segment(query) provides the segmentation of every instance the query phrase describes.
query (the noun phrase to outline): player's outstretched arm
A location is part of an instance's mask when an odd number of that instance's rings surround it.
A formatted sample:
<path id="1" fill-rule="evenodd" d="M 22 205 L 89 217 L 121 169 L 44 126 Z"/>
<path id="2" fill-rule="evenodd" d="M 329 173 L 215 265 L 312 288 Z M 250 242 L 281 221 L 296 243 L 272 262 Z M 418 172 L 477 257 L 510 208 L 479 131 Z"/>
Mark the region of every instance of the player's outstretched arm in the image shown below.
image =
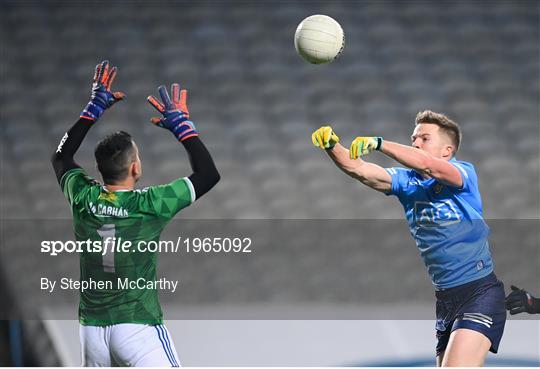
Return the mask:
<path id="1" fill-rule="evenodd" d="M 437 158 L 422 150 L 412 147 L 385 140 L 383 143 L 381 138 L 381 146 L 379 149 L 381 152 L 399 162 L 403 165 L 434 178 L 441 182 L 451 186 L 461 188 L 463 184 L 462 176 L 457 168 L 446 160 Z"/>
<path id="2" fill-rule="evenodd" d="M 56 150 L 53 154 L 51 160 L 57 178 L 59 182 L 64 174 L 69 170 L 80 167 L 74 162 L 74 156 L 91 126 L 95 123 L 104 112 L 107 109 L 117 102 L 123 99 L 125 95 L 121 92 L 111 92 L 110 88 L 116 76 L 117 68 L 110 66 L 109 61 L 104 61 L 96 66 L 93 82 L 91 98 L 89 102 L 82 112 L 79 119 L 62 138 Z"/>
<path id="3" fill-rule="evenodd" d="M 531 314 L 540 314 L 540 299 L 534 297 L 524 290 L 512 285 L 511 288 L 511 293 L 505 298 L 506 309 L 513 315 L 524 312 Z"/>
<path id="4" fill-rule="evenodd" d="M 351 153 L 339 143 L 339 137 L 333 131 L 331 127 L 327 126 L 323 126 L 317 130 L 312 134 L 312 141 L 315 146 L 324 149 L 337 166 L 345 173 L 372 188 L 381 192 L 388 193 L 391 189 L 391 177 L 385 169 L 375 164 L 366 162 L 362 160 L 355 160 L 351 159 Z"/>
<path id="5" fill-rule="evenodd" d="M 171 86 L 172 100 L 165 87 L 161 85 L 158 89 L 162 102 L 153 96 L 148 97 L 148 102 L 162 114 L 162 118 L 156 117 L 152 118 L 151 122 L 158 126 L 169 130 L 184 146 L 189 156 L 193 174 L 188 177 L 193 185 L 197 199 L 210 190 L 220 179 L 219 173 L 209 152 L 201 140 L 193 122 L 190 119 L 187 104 L 187 90 L 180 90 L 179 85 L 175 83 Z"/>
<path id="6" fill-rule="evenodd" d="M 356 137 L 353 141 L 350 148 L 350 158 L 355 160 L 376 150 L 378 150 L 407 167 L 434 178 L 441 182 L 454 187 L 462 187 L 463 183 L 461 175 L 458 169 L 446 160 L 437 158 L 422 150 L 412 147 L 399 144 L 394 142 L 383 140 L 382 137 Z"/>

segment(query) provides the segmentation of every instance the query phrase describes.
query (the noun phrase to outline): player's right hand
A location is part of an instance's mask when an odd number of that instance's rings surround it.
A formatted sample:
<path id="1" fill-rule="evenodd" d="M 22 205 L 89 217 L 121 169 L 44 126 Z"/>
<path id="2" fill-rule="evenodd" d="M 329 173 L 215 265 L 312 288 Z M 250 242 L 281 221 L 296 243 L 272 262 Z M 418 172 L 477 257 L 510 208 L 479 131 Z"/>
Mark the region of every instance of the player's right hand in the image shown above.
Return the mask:
<path id="1" fill-rule="evenodd" d="M 318 129 L 312 134 L 312 141 L 313 145 L 322 149 L 330 149 L 334 147 L 339 141 L 339 137 L 333 131 L 332 127 L 328 126 L 323 126 Z"/>
<path id="2" fill-rule="evenodd" d="M 156 125 L 171 131 L 179 141 L 183 141 L 191 137 L 199 136 L 194 124 L 189 118 L 189 113 L 186 102 L 187 98 L 187 90 L 180 90 L 180 86 L 175 83 L 171 85 L 172 101 L 165 86 L 159 86 L 158 91 L 160 95 L 162 102 L 153 96 L 148 96 L 147 100 L 151 105 L 163 115 L 163 118 L 155 117 L 151 118 L 151 122 Z"/>
<path id="3" fill-rule="evenodd" d="M 111 87 L 117 73 L 117 67 L 111 67 L 108 61 L 104 61 L 96 66 L 93 81 L 91 99 L 81 114 L 80 117 L 93 122 L 97 121 L 104 111 L 120 100 L 124 99 L 125 95 L 123 92 L 111 92 Z"/>
<path id="4" fill-rule="evenodd" d="M 526 291 L 517 287 L 512 285 L 511 288 L 512 292 L 506 297 L 505 301 L 506 309 L 509 310 L 510 314 L 513 315 L 524 312 L 531 314 L 538 313 L 540 310 L 540 306 L 538 306 L 538 299 L 536 299 L 532 296 Z"/>

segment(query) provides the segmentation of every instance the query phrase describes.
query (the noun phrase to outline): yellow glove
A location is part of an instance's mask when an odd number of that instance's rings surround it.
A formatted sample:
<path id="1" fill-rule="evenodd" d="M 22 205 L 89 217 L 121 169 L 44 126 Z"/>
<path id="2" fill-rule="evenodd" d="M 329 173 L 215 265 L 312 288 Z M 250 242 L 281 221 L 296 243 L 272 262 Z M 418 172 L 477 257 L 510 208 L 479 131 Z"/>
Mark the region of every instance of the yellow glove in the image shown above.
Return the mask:
<path id="1" fill-rule="evenodd" d="M 364 155 L 368 154 L 374 150 L 378 150 L 381 148 L 383 139 L 380 137 L 356 137 L 350 147 L 350 158 L 354 160 Z"/>
<path id="2" fill-rule="evenodd" d="M 339 141 L 339 137 L 334 133 L 332 127 L 328 126 L 323 126 L 316 130 L 312 135 L 312 141 L 314 146 L 318 147 L 322 149 L 330 149 L 334 147 Z"/>

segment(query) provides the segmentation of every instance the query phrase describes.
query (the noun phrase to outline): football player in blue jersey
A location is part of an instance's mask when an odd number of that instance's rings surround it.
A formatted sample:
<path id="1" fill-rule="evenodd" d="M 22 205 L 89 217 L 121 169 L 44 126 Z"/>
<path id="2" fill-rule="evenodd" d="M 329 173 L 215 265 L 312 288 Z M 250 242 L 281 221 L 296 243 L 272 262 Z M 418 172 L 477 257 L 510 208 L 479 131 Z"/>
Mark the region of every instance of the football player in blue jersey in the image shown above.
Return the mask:
<path id="1" fill-rule="evenodd" d="M 496 353 L 503 333 L 506 318 L 504 286 L 493 273 L 493 264 L 488 242 L 489 229 L 483 219 L 482 204 L 474 165 L 456 159 L 461 137 L 460 126 L 444 115 L 427 110 L 416 115 L 414 132 L 411 137 L 413 147 L 386 140 L 380 137 L 356 137 L 348 150 L 339 143 L 339 138 L 330 126 L 324 126 L 315 131 L 312 136 L 313 144 L 324 150 L 341 170 L 365 185 L 388 195 L 396 196 L 404 208 L 409 227 L 436 290 L 436 354 L 437 366 L 483 366 L 488 350 Z M 403 167 L 384 168 L 359 158 L 377 150 L 400 163 Z"/>

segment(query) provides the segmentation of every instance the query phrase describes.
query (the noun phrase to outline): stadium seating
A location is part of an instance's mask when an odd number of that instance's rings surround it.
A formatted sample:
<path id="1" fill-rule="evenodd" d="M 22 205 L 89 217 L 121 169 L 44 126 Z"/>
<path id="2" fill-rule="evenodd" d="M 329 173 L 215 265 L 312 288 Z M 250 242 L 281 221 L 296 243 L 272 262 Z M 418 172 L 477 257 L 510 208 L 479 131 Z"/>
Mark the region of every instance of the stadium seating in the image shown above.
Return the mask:
<path id="1" fill-rule="evenodd" d="M 45 219 L 70 220 L 70 213 L 50 167 L 49 159 L 64 131 L 74 122 L 88 97 L 94 65 L 106 57 L 121 68 L 114 86 L 129 96 L 105 115 L 83 144 L 77 159 L 94 177 L 93 146 L 104 135 L 120 128 L 133 134 L 140 147 L 144 171 L 140 187 L 167 182 L 190 173 L 188 158 L 170 135 L 147 122 L 154 113 L 144 100 L 159 85 L 177 81 L 189 89 L 189 110 L 222 175 L 222 182 L 204 198 L 180 214 L 178 219 L 376 219 L 372 228 L 388 234 L 385 243 L 377 242 L 376 231 L 366 240 L 349 229 L 335 247 L 344 253 L 326 254 L 315 238 L 297 231 L 279 238 L 290 243 L 297 261 L 283 251 L 240 264 L 233 260 L 201 259 L 181 264 L 186 282 L 201 283 L 184 298 L 193 303 L 214 295 L 214 301 L 255 300 L 300 300 L 379 301 L 414 298 L 431 300 L 431 290 L 415 247 L 404 226 L 395 235 L 387 219 L 402 219 L 401 205 L 367 189 L 340 173 L 322 153 L 311 146 L 310 133 L 324 123 L 332 123 L 346 145 L 357 135 L 378 135 L 408 144 L 416 112 L 428 108 L 446 113 L 462 125 L 464 136 L 459 158 L 476 164 L 487 217 L 496 229 L 503 222 L 515 223 L 522 219 L 539 219 L 539 75 L 538 10 L 534 2 L 402 2 L 398 1 L 261 3 L 214 1 L 172 2 L 127 2 L 106 3 L 9 1 L 2 4 L 0 69 L 2 76 L 0 96 L 1 124 L 1 217 L 14 225 L 3 234 L 4 252 L 14 255 L 0 261 L 4 268 L 38 273 L 39 265 L 24 256 L 36 246 L 24 237 L 31 225 L 36 240 L 46 233 Z M 300 19 L 315 13 L 329 14 L 340 21 L 346 33 L 346 47 L 339 61 L 325 66 L 310 65 L 295 54 L 292 37 Z M 491 241 L 500 275 L 531 286 L 538 286 L 538 257 L 519 261 L 514 246 L 537 256 L 538 237 L 530 230 L 519 241 L 497 231 Z M 512 265 L 529 262 L 530 273 L 513 274 Z M 175 271 L 176 263 L 162 257 L 164 273 Z M 78 270 L 70 258 L 56 272 Z M 374 161 L 387 166 L 396 165 L 378 154 L 373 154 Z M 234 288 L 249 275 L 254 288 Z M 190 276 L 190 272 L 206 275 L 205 282 Z M 69 237 L 70 227 L 61 227 L 64 240 Z M 402 279 L 399 289 L 392 281 L 392 276 Z M 356 290 L 335 290 L 340 285 Z M 306 283 L 296 282 L 303 275 Z"/>

